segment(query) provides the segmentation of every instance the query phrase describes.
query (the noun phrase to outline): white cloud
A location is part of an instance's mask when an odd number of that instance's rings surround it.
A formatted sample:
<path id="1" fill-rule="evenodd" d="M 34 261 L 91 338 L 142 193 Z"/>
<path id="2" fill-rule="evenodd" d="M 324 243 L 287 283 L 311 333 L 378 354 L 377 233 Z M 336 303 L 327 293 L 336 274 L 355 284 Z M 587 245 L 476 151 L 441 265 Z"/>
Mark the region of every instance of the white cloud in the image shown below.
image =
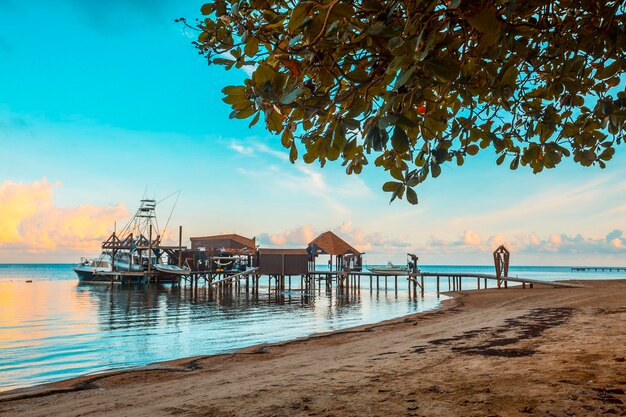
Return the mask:
<path id="1" fill-rule="evenodd" d="M 246 156 L 250 156 L 254 154 L 254 149 L 250 147 L 245 146 L 238 142 L 233 141 L 229 144 L 229 148 L 241 154 Z"/>
<path id="2" fill-rule="evenodd" d="M 480 235 L 476 232 L 470 229 L 468 229 L 464 231 L 463 242 L 466 245 L 473 246 L 477 246 L 481 244 L 481 239 Z"/>
<path id="3" fill-rule="evenodd" d="M 349 244 L 358 250 L 367 254 L 371 254 L 373 259 L 381 259 L 402 256 L 413 249 L 413 245 L 404 237 L 400 236 L 395 238 L 390 237 L 382 233 L 366 233 L 362 228 L 352 228 L 352 221 L 348 220 L 339 225 L 330 229 Z M 318 230 L 307 224 L 302 226 L 275 233 L 263 233 L 258 237 L 259 241 L 262 246 L 287 247 L 292 247 L 303 248 L 325 230 L 322 229 Z"/>
<path id="4" fill-rule="evenodd" d="M 372 195 L 371 191 L 362 178 L 355 176 L 342 176 L 339 181 L 329 181 L 327 170 L 304 164 L 303 161 L 298 161 L 294 164 L 290 163 L 287 151 L 276 150 L 271 148 L 260 139 L 254 137 L 246 139 L 245 143 L 232 141 L 229 147 L 239 153 L 251 156 L 260 157 L 264 155 L 270 157 L 270 161 L 262 159 L 263 169 L 253 172 L 255 176 L 265 175 L 275 187 L 290 193 L 299 194 L 306 193 L 318 199 L 341 215 L 347 215 L 351 212 L 341 200 L 355 197 L 360 198 Z M 238 168 L 237 170 L 240 174 L 250 176 L 252 171 L 246 168 Z"/>
<path id="5" fill-rule="evenodd" d="M 486 254 L 491 252 L 502 243 L 514 253 L 519 254 L 531 254 L 542 255 L 547 258 L 553 255 L 563 254 L 587 256 L 613 254 L 626 254 L 626 238 L 621 230 L 615 230 L 600 238 L 584 237 L 583 235 L 551 234 L 542 239 L 534 232 L 529 234 L 520 234 L 508 237 L 503 234 L 491 235 L 485 243 L 481 243 L 480 236 L 475 232 L 467 231 L 457 240 L 448 240 L 432 238 L 419 249 L 427 253 L 446 254 L 465 253 Z"/>

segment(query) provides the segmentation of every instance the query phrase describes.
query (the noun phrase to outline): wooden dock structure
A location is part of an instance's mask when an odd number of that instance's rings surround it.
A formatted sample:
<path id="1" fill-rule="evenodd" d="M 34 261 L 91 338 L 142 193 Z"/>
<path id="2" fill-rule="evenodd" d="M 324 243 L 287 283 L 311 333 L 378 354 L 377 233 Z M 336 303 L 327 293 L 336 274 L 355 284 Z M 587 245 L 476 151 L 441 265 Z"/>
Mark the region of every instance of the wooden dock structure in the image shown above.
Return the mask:
<path id="1" fill-rule="evenodd" d="M 267 277 L 267 291 L 276 293 L 298 291 L 304 294 L 312 294 L 323 289 L 327 291 L 335 290 L 340 293 L 350 293 L 368 289 L 371 292 L 408 290 L 409 298 L 423 297 L 426 291 L 426 284 L 430 281 L 432 290 L 437 296 L 442 293 L 470 290 L 477 290 L 493 288 L 508 288 L 509 283 L 519 284 L 522 288 L 532 288 L 537 284 L 551 286 L 557 288 L 567 288 L 580 287 L 580 285 L 566 282 L 555 282 L 516 277 L 498 277 L 497 275 L 461 272 L 391 272 L 387 273 L 364 271 L 329 271 L 313 270 L 306 274 L 292 275 L 273 274 L 264 276 L 258 266 L 242 271 L 191 271 L 187 274 L 171 278 L 166 281 L 174 285 L 189 285 L 197 289 L 201 285 L 210 290 L 259 293 L 260 283 L 263 277 Z M 146 283 L 159 284 L 158 273 L 152 271 L 149 276 L 146 272 L 109 272 L 101 274 L 111 276 L 111 283 L 133 283 L 144 274 Z M 406 280 L 406 285 L 401 285 L 403 280 Z"/>
<path id="2" fill-rule="evenodd" d="M 408 253 L 406 269 L 398 268 L 363 270 L 362 254 L 346 242 L 330 231 L 325 232 L 311 242 L 306 249 L 295 249 L 255 248 L 255 240 L 234 234 L 209 236 L 191 238 L 193 248 L 189 250 L 182 246 L 182 227 L 179 227 L 179 241 L 177 247 L 161 246 L 161 235 L 153 239 L 152 223 L 147 225 L 148 237 L 131 233 L 122 239 L 114 232 L 108 240 L 104 242 L 102 248 L 111 252 L 112 264 L 118 251 L 122 251 L 130 260 L 127 270 L 95 273 L 109 277 L 111 284 L 150 284 L 169 283 L 176 285 L 206 286 L 208 290 L 259 292 L 261 278 L 266 276 L 268 292 L 300 291 L 304 294 L 320 291 L 323 286 L 326 291 L 336 290 L 341 293 L 357 292 L 365 287 L 372 291 L 408 289 L 410 298 L 424 297 L 426 280 L 430 281 L 434 294 L 463 290 L 464 284 L 468 290 L 476 283 L 474 289 L 507 288 L 510 283 L 520 284 L 524 288 L 540 284 L 556 287 L 574 287 L 576 284 L 543 281 L 532 279 L 508 276 L 510 252 L 502 245 L 493 252 L 495 275 L 463 272 L 422 272 L 417 266 L 418 256 Z M 178 270 L 164 272 L 152 268 L 152 261 L 147 262 L 143 271 L 131 271 L 133 256 L 143 259 L 144 252 L 157 261 L 166 254 L 170 265 L 177 264 Z M 328 270 L 317 270 L 315 260 L 320 255 L 329 255 Z M 626 268 L 606 267 L 574 267 L 572 271 L 595 270 L 626 271 Z M 152 214 L 145 218 L 152 219 L 153 204 L 145 208 Z M 366 280 L 366 285 L 361 285 L 361 279 Z"/>
<path id="3" fill-rule="evenodd" d="M 590 271 L 597 272 L 626 272 L 626 267 L 573 267 L 572 266 L 571 271 L 576 272 L 592 272 Z"/>

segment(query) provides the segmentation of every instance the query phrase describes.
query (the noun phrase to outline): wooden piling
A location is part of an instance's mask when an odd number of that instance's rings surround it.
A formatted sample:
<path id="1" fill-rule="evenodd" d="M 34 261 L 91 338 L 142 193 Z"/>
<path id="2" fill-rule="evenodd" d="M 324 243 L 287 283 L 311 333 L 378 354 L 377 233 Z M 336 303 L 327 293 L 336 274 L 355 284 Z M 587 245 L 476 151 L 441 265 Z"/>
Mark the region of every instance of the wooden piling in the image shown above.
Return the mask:
<path id="1" fill-rule="evenodd" d="M 180 225 L 179 228 L 179 238 L 178 257 L 178 266 L 181 267 L 182 267 L 182 225 Z"/>
<path id="2" fill-rule="evenodd" d="M 148 276 L 148 285 L 150 282 L 151 274 L 152 254 L 152 224 L 150 224 L 149 227 L 149 239 L 148 260 L 148 268 L 147 272 Z M 132 259 L 132 253 L 131 251 L 130 256 Z"/>

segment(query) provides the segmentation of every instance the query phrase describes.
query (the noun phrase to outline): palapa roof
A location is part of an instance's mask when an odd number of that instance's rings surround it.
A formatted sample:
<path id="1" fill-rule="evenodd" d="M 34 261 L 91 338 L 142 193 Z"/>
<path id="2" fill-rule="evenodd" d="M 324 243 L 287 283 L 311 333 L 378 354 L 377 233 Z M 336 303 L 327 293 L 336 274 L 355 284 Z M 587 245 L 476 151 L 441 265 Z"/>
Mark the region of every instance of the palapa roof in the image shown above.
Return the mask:
<path id="1" fill-rule="evenodd" d="M 191 237 L 190 239 L 191 241 L 198 240 L 225 240 L 229 239 L 234 241 L 242 245 L 251 249 L 256 249 L 256 245 L 255 238 L 251 239 L 242 236 L 237 234 L 225 234 L 221 235 L 217 235 L 198 237 Z"/>
<path id="2" fill-rule="evenodd" d="M 314 247 L 323 252 L 321 253 L 332 255 L 340 255 L 353 254 L 358 255 L 361 253 L 331 231 L 326 231 L 309 243 L 309 248 Z"/>

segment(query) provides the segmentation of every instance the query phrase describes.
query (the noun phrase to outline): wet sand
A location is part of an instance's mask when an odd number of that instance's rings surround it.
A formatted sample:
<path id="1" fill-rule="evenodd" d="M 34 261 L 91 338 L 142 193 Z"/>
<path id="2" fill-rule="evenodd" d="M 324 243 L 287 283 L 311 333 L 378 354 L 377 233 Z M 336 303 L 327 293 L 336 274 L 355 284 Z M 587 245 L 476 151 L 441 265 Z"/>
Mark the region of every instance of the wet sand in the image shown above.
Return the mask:
<path id="1" fill-rule="evenodd" d="M 89 415 L 150 416 L 165 415 L 188 416 L 365 416 L 551 416 L 626 415 L 626 281 L 578 281 L 584 288 L 549 288 L 488 290 L 459 292 L 438 310 L 390 321 L 283 343 L 252 347 L 233 354 L 191 358 L 157 364 L 150 367 L 91 376 L 0 394 L 0 415 L 33 416 L 74 416 Z"/>

